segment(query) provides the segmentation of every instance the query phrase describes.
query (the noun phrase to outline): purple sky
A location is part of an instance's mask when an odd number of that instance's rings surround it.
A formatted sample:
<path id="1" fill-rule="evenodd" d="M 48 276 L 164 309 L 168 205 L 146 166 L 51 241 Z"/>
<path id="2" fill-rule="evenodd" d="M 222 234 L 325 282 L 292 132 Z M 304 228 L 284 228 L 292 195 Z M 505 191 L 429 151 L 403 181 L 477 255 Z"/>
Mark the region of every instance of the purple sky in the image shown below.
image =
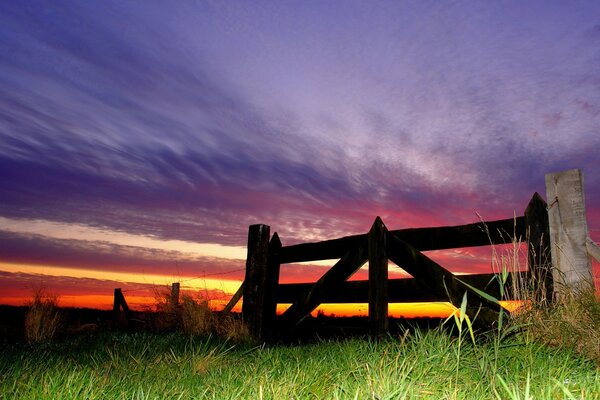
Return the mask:
<path id="1" fill-rule="evenodd" d="M 485 219 L 505 218 L 522 212 L 535 190 L 545 197 L 544 174 L 577 167 L 584 171 L 590 233 L 598 241 L 600 216 L 600 2 L 530 1 L 477 2 L 227 1 L 118 1 L 0 1 L 0 217 L 13 228 L 0 225 L 0 261 L 120 270 L 145 267 L 153 271 L 171 268 L 177 256 L 165 250 L 19 231 L 33 220 L 88 227 L 167 240 L 245 246 L 248 224 L 266 223 L 281 234 L 283 245 L 367 231 L 378 214 L 391 229 L 476 222 L 476 211 Z M 208 255 L 189 261 L 189 272 L 226 270 L 240 266 Z"/>

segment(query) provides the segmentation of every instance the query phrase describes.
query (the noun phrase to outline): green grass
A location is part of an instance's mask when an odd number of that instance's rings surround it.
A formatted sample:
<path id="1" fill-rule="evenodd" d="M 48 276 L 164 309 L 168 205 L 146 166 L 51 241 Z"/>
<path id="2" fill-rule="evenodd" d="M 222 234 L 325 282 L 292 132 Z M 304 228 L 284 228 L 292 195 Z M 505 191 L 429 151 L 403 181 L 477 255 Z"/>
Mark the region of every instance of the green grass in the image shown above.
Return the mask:
<path id="1" fill-rule="evenodd" d="M 517 336 L 498 345 L 493 341 L 474 344 L 468 340 L 459 341 L 440 330 L 418 331 L 402 336 L 390 336 L 381 340 L 351 339 L 300 345 L 276 345 L 256 347 L 246 344 L 233 345 L 221 339 L 192 337 L 183 334 L 119 333 L 102 333 L 77 337 L 53 343 L 13 344 L 0 353 L 0 399 L 402 399 L 406 398 L 423 399 L 596 399 L 600 398 L 600 373 L 595 364 L 565 349 L 548 347 L 537 342 L 526 342 L 525 336 Z"/>

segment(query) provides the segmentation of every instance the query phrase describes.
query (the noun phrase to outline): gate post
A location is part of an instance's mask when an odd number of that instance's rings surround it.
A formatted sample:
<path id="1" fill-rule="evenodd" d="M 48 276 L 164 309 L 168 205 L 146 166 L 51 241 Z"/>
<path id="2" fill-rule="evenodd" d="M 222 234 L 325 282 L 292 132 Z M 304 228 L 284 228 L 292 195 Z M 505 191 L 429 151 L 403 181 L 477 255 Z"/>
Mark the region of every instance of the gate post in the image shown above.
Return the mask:
<path id="1" fill-rule="evenodd" d="M 387 243 L 387 230 L 380 217 L 376 217 L 371 229 L 368 234 L 369 279 L 369 326 L 371 335 L 376 336 L 380 336 L 388 332 L 388 261 L 386 249 Z"/>
<path id="2" fill-rule="evenodd" d="M 269 328 L 267 325 L 270 319 L 266 308 L 268 301 L 267 296 L 268 286 L 270 279 L 268 272 L 268 261 L 270 228 L 268 225 L 258 224 L 249 226 L 246 267 L 245 280 L 243 292 L 242 317 L 252 336 L 259 341 L 265 341 Z"/>
<path id="3" fill-rule="evenodd" d="M 537 192 L 535 192 L 524 213 L 525 221 L 526 233 L 528 244 L 528 264 L 533 285 L 534 297 L 537 302 L 544 302 L 551 303 L 553 300 L 553 288 L 552 261 L 550 247 L 550 236 L 547 204 Z"/>
<path id="4" fill-rule="evenodd" d="M 548 215 L 550 222 L 550 231 L 552 259 L 554 267 L 553 272 L 555 283 L 555 295 L 560 296 L 571 291 L 585 291 L 593 288 L 594 283 L 590 255 L 586 245 L 588 234 L 586 215 L 582 171 L 577 169 L 555 173 L 545 174 L 547 197 L 551 205 L 548 211 Z"/>

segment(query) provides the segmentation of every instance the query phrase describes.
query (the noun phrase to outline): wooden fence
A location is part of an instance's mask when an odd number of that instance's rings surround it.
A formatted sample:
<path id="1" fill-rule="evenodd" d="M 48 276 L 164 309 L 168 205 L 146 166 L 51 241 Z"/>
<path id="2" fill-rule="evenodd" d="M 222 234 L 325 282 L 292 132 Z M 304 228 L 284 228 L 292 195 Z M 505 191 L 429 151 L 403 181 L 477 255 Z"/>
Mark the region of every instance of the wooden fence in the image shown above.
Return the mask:
<path id="1" fill-rule="evenodd" d="M 513 238 L 528 240 L 529 281 L 540 283 L 537 297 L 548 300 L 552 299 L 552 282 L 548 216 L 545 202 L 536 192 L 521 216 L 495 221 L 487 221 L 459 226 L 389 230 L 378 216 L 368 233 L 313 243 L 283 246 L 276 232 L 271 238 L 269 225 L 250 225 L 245 280 L 224 310 L 229 311 L 243 296 L 242 315 L 252 335 L 260 341 L 268 340 L 281 331 L 291 331 L 321 303 L 345 303 L 368 302 L 369 331 L 374 335 L 384 334 L 388 329 L 388 302 L 449 301 L 458 308 L 466 291 L 470 303 L 466 313 L 473 319 L 477 313 L 477 322 L 492 328 L 498 319 L 498 313 L 504 311 L 498 303 L 489 301 L 473 287 L 499 298 L 499 283 L 489 274 L 467 275 L 456 276 L 425 255 L 422 251 L 512 243 Z M 279 284 L 280 265 L 284 264 L 339 259 L 316 283 Z M 414 278 L 408 279 L 388 279 L 388 261 L 392 261 Z M 368 281 L 346 281 L 368 260 Z M 293 304 L 280 316 L 276 316 L 276 306 L 279 302 Z"/>

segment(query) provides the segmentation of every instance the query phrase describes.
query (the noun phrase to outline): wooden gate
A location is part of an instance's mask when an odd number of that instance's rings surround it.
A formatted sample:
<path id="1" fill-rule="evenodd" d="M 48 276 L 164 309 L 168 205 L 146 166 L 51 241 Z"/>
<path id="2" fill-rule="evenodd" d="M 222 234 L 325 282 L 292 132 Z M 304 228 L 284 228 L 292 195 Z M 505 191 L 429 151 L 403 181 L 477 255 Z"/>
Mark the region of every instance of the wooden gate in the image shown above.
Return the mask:
<path id="1" fill-rule="evenodd" d="M 478 291 L 483 291 L 499 299 L 499 282 L 490 274 L 464 275 L 458 277 L 425 255 L 424 251 L 511 243 L 515 239 L 527 238 L 528 245 L 529 280 L 541 285 L 536 295 L 549 301 L 552 293 L 552 278 L 546 202 L 535 192 L 522 216 L 458 226 L 389 230 L 378 216 L 368 233 L 313 243 L 283 246 L 276 232 L 270 238 L 270 226 L 261 224 L 249 226 L 246 273 L 244 282 L 224 310 L 229 311 L 243 296 L 242 315 L 252 335 L 261 342 L 267 340 L 280 330 L 292 330 L 318 306 L 323 303 L 368 303 L 369 330 L 372 335 L 383 335 L 388 329 L 388 302 L 448 301 L 459 308 L 465 291 L 469 300 L 467 314 L 485 326 L 493 327 L 498 319 L 498 313 L 506 311 L 497 303 L 489 300 Z M 316 283 L 279 284 L 279 273 L 281 264 L 324 260 L 339 259 Z M 414 278 L 408 279 L 388 279 L 388 261 L 392 261 Z M 368 281 L 347 281 L 367 260 L 369 264 Z M 293 303 L 281 316 L 276 316 L 277 303 Z"/>

